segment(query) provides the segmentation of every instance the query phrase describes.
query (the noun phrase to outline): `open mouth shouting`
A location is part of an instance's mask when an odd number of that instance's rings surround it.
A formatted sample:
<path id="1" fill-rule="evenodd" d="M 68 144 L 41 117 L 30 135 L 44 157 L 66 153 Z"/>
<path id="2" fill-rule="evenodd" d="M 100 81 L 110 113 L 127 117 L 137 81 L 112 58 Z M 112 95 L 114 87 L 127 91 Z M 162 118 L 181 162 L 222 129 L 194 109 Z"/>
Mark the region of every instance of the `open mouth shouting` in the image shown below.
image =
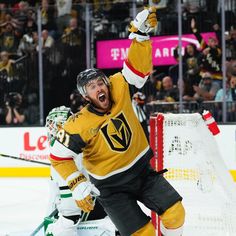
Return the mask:
<path id="1" fill-rule="evenodd" d="M 100 92 L 102 93 L 98 94 L 98 100 L 103 103 L 104 101 L 105 103 L 106 98 L 106 94 L 104 92 Z"/>
<path id="2" fill-rule="evenodd" d="M 104 112 L 107 112 L 110 108 L 110 102 L 109 93 L 104 92 L 106 91 L 102 91 L 98 93 L 97 98 L 96 100 L 98 101 L 94 104 L 98 107 L 99 108 Z"/>

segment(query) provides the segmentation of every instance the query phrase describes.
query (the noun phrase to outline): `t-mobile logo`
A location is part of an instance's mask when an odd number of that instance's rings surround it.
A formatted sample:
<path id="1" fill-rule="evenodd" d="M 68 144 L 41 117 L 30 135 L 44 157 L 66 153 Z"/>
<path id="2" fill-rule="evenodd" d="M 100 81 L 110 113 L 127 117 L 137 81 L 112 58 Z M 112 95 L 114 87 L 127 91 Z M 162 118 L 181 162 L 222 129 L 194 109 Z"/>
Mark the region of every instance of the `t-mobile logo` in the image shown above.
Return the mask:
<path id="1" fill-rule="evenodd" d="M 127 58 L 128 52 L 128 48 L 112 48 L 111 50 L 111 54 L 112 60 L 116 61 L 119 60 L 125 60 Z"/>

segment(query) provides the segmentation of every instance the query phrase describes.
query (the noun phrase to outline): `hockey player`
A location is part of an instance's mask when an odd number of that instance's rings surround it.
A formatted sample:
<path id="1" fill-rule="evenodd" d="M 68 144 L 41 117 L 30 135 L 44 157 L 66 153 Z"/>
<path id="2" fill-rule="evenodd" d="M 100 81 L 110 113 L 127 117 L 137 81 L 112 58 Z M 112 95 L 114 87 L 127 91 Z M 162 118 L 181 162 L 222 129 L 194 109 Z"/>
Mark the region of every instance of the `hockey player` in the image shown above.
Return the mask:
<path id="1" fill-rule="evenodd" d="M 71 191 L 67 185 L 66 181 L 58 174 L 51 165 L 51 174 L 52 182 L 50 183 L 51 197 L 50 195 L 49 211 L 51 212 L 54 208 L 58 208 L 59 213 L 59 217 L 57 221 L 49 225 L 46 232 L 46 235 L 54 235 L 52 236 L 61 235 L 61 236 L 66 235 L 77 236 L 77 227 L 81 214 L 81 209 L 77 205 L 72 197 Z M 70 108 L 64 106 L 60 106 L 52 109 L 46 118 L 46 122 L 45 126 L 47 130 L 48 139 L 50 144 L 50 148 L 54 144 L 56 137 L 57 132 L 62 128 L 65 122 L 71 114 Z M 75 163 L 82 172 L 81 158 L 75 158 Z"/>
<path id="2" fill-rule="evenodd" d="M 53 166 L 67 183 L 78 206 L 89 213 L 94 207 L 92 199 L 93 191 L 91 181 L 101 193 L 97 198 L 118 229 L 122 236 L 155 236 L 155 230 L 148 216 L 142 211 L 137 202 L 141 202 L 150 209 L 155 211 L 160 216 L 162 234 L 166 236 L 178 236 L 182 235 L 185 212 L 181 202 L 182 198 L 163 176 L 151 168 L 150 160 L 153 155 L 143 130 L 133 110 L 129 90 L 129 85 L 141 88 L 147 79 L 152 68 L 152 57 L 151 42 L 148 34 L 157 24 L 155 9 L 151 8 L 141 11 L 131 23 L 130 34 L 129 38 L 132 40 L 127 59 L 124 63 L 122 73 L 117 73 L 107 78 L 99 69 L 88 69 L 80 73 L 77 77 L 77 88 L 89 104 L 74 116 L 69 118 L 58 134 L 50 155 L 50 160 Z M 83 155 L 83 165 L 90 176 L 90 181 L 83 175 L 76 165 L 74 159 L 81 151 Z"/>
<path id="3" fill-rule="evenodd" d="M 104 219 L 106 216 L 106 214 L 100 205 L 96 202 L 96 209 L 88 216 L 89 212 L 85 217 L 80 216 L 85 215 L 77 205 L 75 201 L 72 197 L 72 194 L 65 180 L 57 173 L 53 167 L 51 167 L 51 178 L 50 187 L 51 193 L 49 205 L 49 212 L 52 212 L 57 207 L 59 214 L 59 218 L 53 223 L 49 225 L 46 232 L 46 236 L 48 235 L 52 236 L 77 236 L 77 226 L 80 221 L 81 217 L 83 218 L 87 218 L 87 220 L 94 220 Z M 52 148 L 55 141 L 57 132 L 62 128 L 65 122 L 72 113 L 70 107 L 61 106 L 52 109 L 46 118 L 46 122 L 45 126 L 47 130 L 48 140 Z M 88 178 L 88 176 L 82 166 L 82 158 L 80 153 L 78 157 L 74 158 L 76 164 L 78 168 L 82 171 L 84 175 Z M 108 219 L 104 220 L 104 221 L 112 227 Z M 96 226 L 100 228 L 99 224 L 103 222 L 100 220 Z M 104 230 L 108 228 L 103 227 Z M 96 223 L 94 221 L 94 226 Z"/>

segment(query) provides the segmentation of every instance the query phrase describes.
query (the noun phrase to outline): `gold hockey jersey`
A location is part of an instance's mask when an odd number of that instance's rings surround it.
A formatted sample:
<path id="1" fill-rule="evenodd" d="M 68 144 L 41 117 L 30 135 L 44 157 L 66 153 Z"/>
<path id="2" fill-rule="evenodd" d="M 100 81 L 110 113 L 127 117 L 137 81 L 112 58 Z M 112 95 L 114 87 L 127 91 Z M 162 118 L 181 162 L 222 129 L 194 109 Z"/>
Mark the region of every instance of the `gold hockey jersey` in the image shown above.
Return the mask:
<path id="1" fill-rule="evenodd" d="M 123 172 L 127 171 L 131 168 L 149 152 L 150 148 L 142 128 L 133 110 L 129 90 L 129 84 L 132 84 L 139 88 L 143 86 L 152 68 L 151 51 L 151 45 L 150 41 L 138 42 L 134 39 L 129 50 L 128 58 L 124 63 L 122 73 L 117 73 L 110 77 L 110 93 L 112 101 L 112 106 L 109 112 L 102 114 L 97 112 L 88 105 L 75 115 L 70 117 L 63 127 L 65 128 L 58 133 L 58 140 L 52 148 L 51 157 L 50 159 L 53 166 L 61 175 L 65 179 L 71 174 L 77 170 L 73 163 L 73 158 L 78 152 L 83 152 L 83 164 L 85 168 L 92 177 L 97 180 L 103 180 Z"/>

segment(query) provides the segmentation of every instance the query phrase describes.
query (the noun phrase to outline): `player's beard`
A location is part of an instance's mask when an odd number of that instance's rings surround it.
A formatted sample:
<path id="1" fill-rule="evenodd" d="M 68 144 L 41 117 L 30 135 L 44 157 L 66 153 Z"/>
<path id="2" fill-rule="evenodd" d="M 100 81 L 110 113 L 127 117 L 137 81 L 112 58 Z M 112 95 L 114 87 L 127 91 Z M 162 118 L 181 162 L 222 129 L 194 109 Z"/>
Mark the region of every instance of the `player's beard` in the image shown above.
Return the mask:
<path id="1" fill-rule="evenodd" d="M 100 99 L 97 97 L 96 99 L 89 97 L 90 102 L 93 106 L 94 108 L 100 112 L 105 113 L 109 111 L 111 107 L 111 103 L 110 94 L 109 92 L 105 93 L 104 91 L 105 97 L 104 99 Z"/>

